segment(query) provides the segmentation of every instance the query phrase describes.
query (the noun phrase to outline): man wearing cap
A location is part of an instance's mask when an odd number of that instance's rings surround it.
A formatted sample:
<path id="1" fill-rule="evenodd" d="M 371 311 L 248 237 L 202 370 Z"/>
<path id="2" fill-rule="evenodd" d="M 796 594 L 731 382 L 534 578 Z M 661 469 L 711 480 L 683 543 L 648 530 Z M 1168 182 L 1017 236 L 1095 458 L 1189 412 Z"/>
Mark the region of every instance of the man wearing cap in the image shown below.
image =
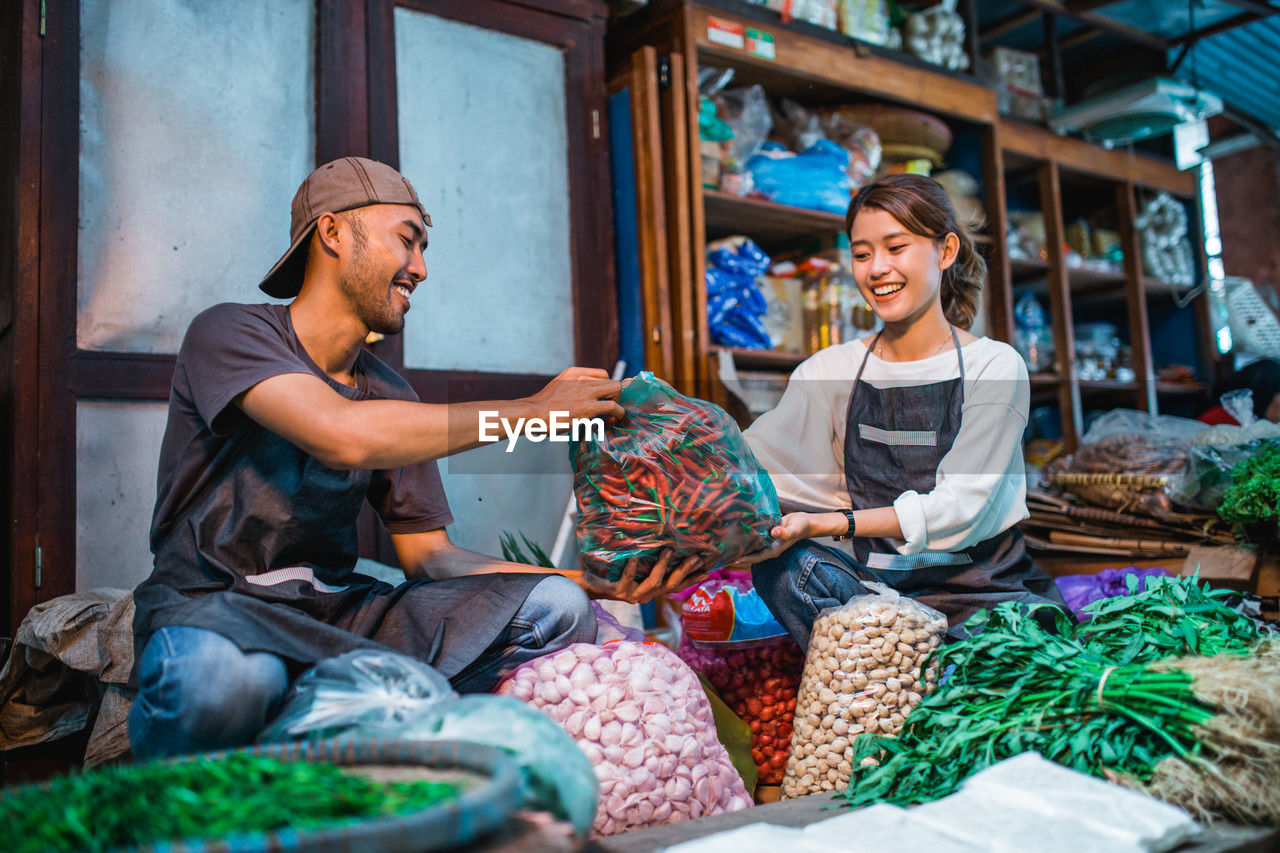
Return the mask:
<path id="1" fill-rule="evenodd" d="M 434 460 L 479 445 L 479 410 L 497 411 L 502 417 L 617 417 L 619 385 L 600 370 L 570 368 L 532 397 L 513 401 L 440 406 L 421 404 L 405 380 L 361 346 L 369 333 L 396 334 L 426 273 L 423 254 L 431 221 L 409 182 L 390 166 L 352 156 L 323 165 L 304 181 L 292 202 L 291 247 L 260 284 L 262 290 L 291 304 L 218 304 L 193 319 L 177 359 L 158 471 L 158 493 L 150 534 L 154 571 L 135 591 L 135 677 L 139 691 L 128 722 L 136 758 L 242 745 L 253 740 L 302 668 L 357 648 L 390 648 L 428 662 L 464 692 L 486 691 L 517 664 L 575 642 L 594 641 L 596 625 L 584 590 L 635 601 L 678 588 L 697 578 L 692 560 L 668 570 L 665 558 L 639 588 L 628 570 L 618 587 L 600 591 L 584 575 L 510 564 L 451 545 L 444 528 L 453 521 Z M 409 580 L 396 587 L 355 573 L 357 515 L 365 500 L 381 515 Z"/>

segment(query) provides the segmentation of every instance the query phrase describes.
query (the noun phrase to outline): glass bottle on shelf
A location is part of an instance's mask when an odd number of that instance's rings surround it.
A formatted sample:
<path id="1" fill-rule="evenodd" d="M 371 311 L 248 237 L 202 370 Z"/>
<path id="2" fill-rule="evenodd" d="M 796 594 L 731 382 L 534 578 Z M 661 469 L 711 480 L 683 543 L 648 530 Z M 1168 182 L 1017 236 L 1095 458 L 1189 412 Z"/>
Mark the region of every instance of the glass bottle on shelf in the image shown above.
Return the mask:
<path id="1" fill-rule="evenodd" d="M 815 277 L 805 282 L 803 293 L 803 321 L 806 350 L 809 355 L 822 348 L 821 319 L 820 315 L 821 293 L 821 278 Z"/>

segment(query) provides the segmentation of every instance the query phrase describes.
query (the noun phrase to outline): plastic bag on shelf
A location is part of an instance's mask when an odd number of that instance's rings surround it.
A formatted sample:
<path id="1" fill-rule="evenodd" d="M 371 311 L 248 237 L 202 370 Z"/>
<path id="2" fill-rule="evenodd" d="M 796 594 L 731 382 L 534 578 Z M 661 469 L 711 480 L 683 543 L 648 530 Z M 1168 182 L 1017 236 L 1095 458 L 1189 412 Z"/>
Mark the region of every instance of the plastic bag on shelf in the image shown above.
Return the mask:
<path id="1" fill-rule="evenodd" d="M 523 772 L 525 805 L 538 810 L 546 810 L 570 822 L 584 835 L 594 821 L 597 798 L 595 773 L 574 740 L 545 715 L 509 698 L 484 695 L 459 697 L 440 674 L 426 664 L 392 652 L 360 650 L 324 661 L 302 675 L 287 694 L 283 711 L 259 736 L 260 743 L 342 736 L 427 741 L 453 740 L 480 743 L 506 750 L 515 756 Z"/>
<path id="2" fill-rule="evenodd" d="M 769 477 L 757 461 L 733 419 L 717 405 L 680 394 L 647 371 L 641 373 L 622 390 L 619 400 L 627 417 L 606 427 L 604 441 L 586 441 L 570 446 L 578 511 L 577 535 L 581 560 L 589 572 L 617 581 L 626 560 L 634 556 L 651 565 L 663 549 L 672 548 L 677 559 L 699 554 L 708 572 L 727 565 L 768 545 L 770 530 L 780 519 L 776 492 Z"/>
<path id="3" fill-rule="evenodd" d="M 749 574 L 745 577 L 709 579 L 701 584 L 684 600 L 681 617 L 682 634 L 677 654 L 704 677 L 725 703 L 752 731 L 751 753 L 761 785 L 781 782 L 789 752 L 797 692 L 804 660 L 800 648 L 777 622 L 752 587 Z"/>
<path id="4" fill-rule="evenodd" d="M 846 168 L 852 190 L 860 188 L 872 182 L 881 165 L 883 149 L 879 135 L 871 127 L 851 119 L 839 110 L 828 110 L 821 114 L 820 126 L 825 137 L 845 149 L 849 154 L 849 162 Z"/>
<path id="5" fill-rule="evenodd" d="M 1176 514 L 1172 496 L 1178 492 L 1186 472 L 1188 452 L 1192 442 L 1205 426 L 1199 421 L 1126 409 L 1115 409 L 1097 418 L 1084 435 L 1077 452 L 1052 465 L 1046 478 L 1087 502 L 1122 512 L 1133 512 L 1166 519 Z"/>
<path id="6" fill-rule="evenodd" d="M 727 89 L 720 94 L 718 101 L 727 123 L 732 131 L 730 168 L 741 168 L 748 158 L 755 153 L 767 138 L 773 126 L 773 118 L 763 86 L 756 84 L 745 88 Z"/>
<path id="7" fill-rule="evenodd" d="M 893 734 L 900 730 L 909 711 L 918 705 L 934 682 L 934 671 L 926 659 L 941 642 L 948 625 L 946 616 L 881 584 L 870 583 L 872 594 L 856 597 L 843 606 L 822 611 L 815 620 L 797 700 L 791 751 L 782 785 L 783 797 L 794 797 L 825 790 L 840 790 L 847 786 L 852 770 L 853 740 L 865 733 Z"/>
<path id="8" fill-rule="evenodd" d="M 766 143 L 747 163 L 758 191 L 777 203 L 838 214 L 845 213 L 851 200 L 851 194 L 848 170 L 850 156 L 848 151 L 830 140 L 820 139 L 799 154 L 794 154 L 776 143 Z"/>
<path id="9" fill-rule="evenodd" d="M 793 152 L 805 151 L 819 141 L 827 138 L 822 125 L 822 117 L 818 111 L 809 109 L 787 98 L 778 100 L 773 122 L 774 128 L 773 140 Z"/>
<path id="10" fill-rule="evenodd" d="M 768 310 L 768 303 L 758 284 L 759 279 L 768 269 L 771 260 L 748 238 L 731 238 L 713 243 L 708 248 L 705 280 L 706 284 L 708 326 L 713 341 L 718 344 L 751 349 L 771 349 L 774 343 L 764 323 L 764 316 Z"/>
<path id="11" fill-rule="evenodd" d="M 616 642 L 603 646 L 578 644 L 520 666 L 497 689 L 545 711 L 573 737 L 594 768 L 600 784 L 600 801 L 595 823 L 596 832 L 603 835 L 746 808 L 752 803 L 716 732 L 712 710 L 697 676 L 667 648 L 653 643 Z"/>

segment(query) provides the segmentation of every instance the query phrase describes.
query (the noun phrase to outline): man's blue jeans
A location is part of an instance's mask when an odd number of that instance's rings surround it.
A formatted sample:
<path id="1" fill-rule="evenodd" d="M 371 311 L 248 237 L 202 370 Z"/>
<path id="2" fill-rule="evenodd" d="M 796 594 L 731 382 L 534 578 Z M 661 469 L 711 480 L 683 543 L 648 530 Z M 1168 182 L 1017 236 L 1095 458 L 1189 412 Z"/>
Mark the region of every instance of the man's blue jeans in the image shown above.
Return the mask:
<path id="1" fill-rule="evenodd" d="M 199 628 L 175 626 L 159 629 L 147 643 L 137 667 L 139 691 L 129 715 L 128 727 L 134 758 L 143 759 L 241 746 L 250 743 L 279 709 L 291 682 L 286 661 L 264 652 L 245 653 L 221 634 Z M 480 655 L 477 661 L 453 679 L 454 688 L 462 692 L 488 692 L 510 671 L 527 661 L 579 642 L 595 642 L 597 626 L 593 609 L 581 588 L 563 576 L 551 575 L 535 586 L 504 632 Z"/>

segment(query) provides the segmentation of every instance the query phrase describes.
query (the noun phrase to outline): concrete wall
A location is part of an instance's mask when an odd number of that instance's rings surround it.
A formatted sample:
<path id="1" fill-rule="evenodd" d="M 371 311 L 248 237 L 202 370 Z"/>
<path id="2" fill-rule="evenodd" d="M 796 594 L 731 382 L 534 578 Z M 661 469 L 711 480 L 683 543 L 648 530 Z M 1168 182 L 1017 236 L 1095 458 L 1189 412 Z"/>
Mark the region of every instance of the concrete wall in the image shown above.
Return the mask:
<path id="1" fill-rule="evenodd" d="M 429 277 L 418 290 L 406 319 L 405 364 L 417 368 L 557 373 L 573 363 L 573 335 L 564 60 L 559 48 L 398 7 L 395 11 L 400 164 L 434 220 L 426 259 Z"/>
<path id="2" fill-rule="evenodd" d="M 180 0 L 86 0 L 81 4 L 82 68 L 81 74 L 78 344 L 82 349 L 175 353 L 191 317 L 218 301 L 267 301 L 255 286 L 288 245 L 289 209 L 294 190 L 314 166 L 314 0 L 220 0 L 215 4 Z"/>
<path id="3" fill-rule="evenodd" d="M 1280 297 L 1280 152 L 1270 147 L 1260 146 L 1214 161 L 1213 167 L 1222 236 L 1224 269 L 1228 275 L 1244 277 L 1263 287 L 1270 286 Z"/>

